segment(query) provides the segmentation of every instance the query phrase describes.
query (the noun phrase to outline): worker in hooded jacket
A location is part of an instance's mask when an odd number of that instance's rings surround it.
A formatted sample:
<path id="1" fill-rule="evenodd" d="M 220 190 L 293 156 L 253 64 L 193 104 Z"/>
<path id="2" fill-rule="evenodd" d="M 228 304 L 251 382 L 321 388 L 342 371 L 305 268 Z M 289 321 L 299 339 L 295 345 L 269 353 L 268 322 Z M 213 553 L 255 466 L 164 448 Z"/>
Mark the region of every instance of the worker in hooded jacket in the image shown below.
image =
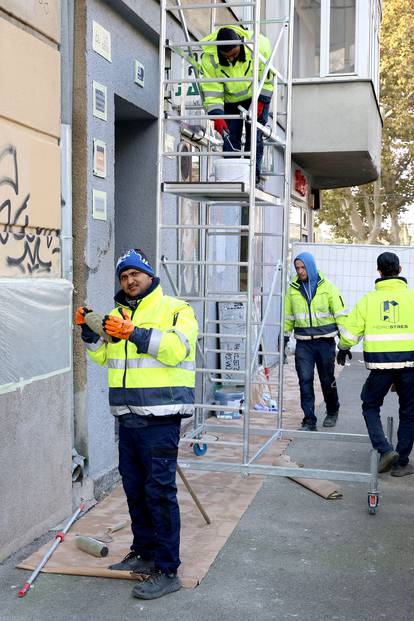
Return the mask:
<path id="1" fill-rule="evenodd" d="M 212 45 L 203 46 L 203 52 L 201 58 L 201 68 L 204 78 L 218 81 L 204 82 L 200 84 L 203 93 L 204 105 L 209 115 L 235 114 L 240 115 L 239 105 L 248 110 L 252 102 L 253 52 L 250 46 L 245 44 L 253 38 L 254 33 L 236 25 L 219 28 L 201 41 L 206 42 L 212 41 Z M 241 150 L 243 123 L 242 119 L 229 119 L 215 118 L 214 123 L 215 130 L 223 137 L 223 151 L 228 152 Z M 257 109 L 257 119 L 263 126 L 267 123 L 270 103 L 273 91 L 273 73 L 267 69 L 266 77 L 258 98 Z M 259 81 L 261 79 L 272 50 L 270 42 L 264 35 L 259 34 L 258 48 L 259 60 Z M 263 134 L 259 129 L 257 133 L 256 162 L 256 185 L 262 188 L 260 176 L 263 153 Z M 246 150 L 250 152 L 250 124 L 246 124 Z M 219 45 L 219 41 L 234 41 L 234 45 L 230 44 Z M 222 82 L 223 78 L 236 78 L 235 82 Z M 251 81 L 245 81 L 246 76 Z"/>
<path id="2" fill-rule="evenodd" d="M 377 266 L 380 276 L 375 282 L 375 290 L 368 293 L 356 304 L 345 321 L 340 337 L 337 359 L 338 364 L 344 365 L 346 356 L 351 356 L 349 349 L 363 338 L 363 352 L 365 364 L 370 373 L 363 387 L 361 394 L 363 414 L 372 445 L 380 454 L 378 472 L 385 472 L 391 470 L 391 475 L 397 477 L 414 474 L 414 467 L 408 460 L 414 444 L 414 291 L 408 288 L 406 279 L 400 276 L 401 268 L 398 256 L 391 252 L 385 252 L 377 257 Z M 380 416 L 380 409 L 387 394 L 393 385 L 398 395 L 399 403 L 399 425 L 397 434 L 398 442 L 395 451 L 390 441 L 385 437 Z"/>
<path id="3" fill-rule="evenodd" d="M 116 272 L 121 288 L 115 297 L 116 306 L 103 320 L 104 332 L 111 337 L 111 342 L 92 331 L 85 322 L 86 306 L 77 310 L 75 322 L 82 327 L 82 337 L 92 362 L 108 367 L 109 401 L 112 412 L 119 422 L 119 468 L 129 508 L 133 540 L 130 551 L 123 560 L 110 566 L 111 569 L 150 575 L 149 579 L 135 584 L 133 596 L 144 599 L 153 599 L 179 589 L 181 585 L 177 573 L 179 564 L 180 518 L 177 500 L 176 469 L 181 419 L 192 415 L 194 407 L 195 365 L 195 350 L 198 327 L 193 310 L 185 301 L 163 294 L 159 280 L 142 250 L 132 249 L 118 259 Z"/>
<path id="4" fill-rule="evenodd" d="M 285 300 L 284 345 L 286 349 L 292 329 L 296 340 L 295 365 L 299 380 L 301 404 L 304 415 L 301 430 L 316 431 L 317 418 L 315 414 L 314 369 L 317 368 L 326 407 L 326 416 L 323 423 L 323 427 L 335 427 L 340 407 L 335 378 L 335 357 L 336 347 L 335 338 L 347 314 L 342 297 L 339 291 L 317 268 L 313 255 L 304 251 L 295 258 L 294 263 L 297 275 L 289 285 Z"/>

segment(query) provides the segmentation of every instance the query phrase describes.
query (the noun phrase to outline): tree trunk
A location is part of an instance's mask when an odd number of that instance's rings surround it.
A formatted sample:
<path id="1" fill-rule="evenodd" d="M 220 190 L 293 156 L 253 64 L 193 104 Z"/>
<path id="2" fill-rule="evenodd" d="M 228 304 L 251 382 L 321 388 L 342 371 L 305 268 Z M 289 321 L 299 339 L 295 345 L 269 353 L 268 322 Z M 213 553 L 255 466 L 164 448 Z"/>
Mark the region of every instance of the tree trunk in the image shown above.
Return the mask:
<path id="1" fill-rule="evenodd" d="M 401 227 L 399 222 L 398 215 L 397 211 L 393 210 L 391 213 L 391 230 L 390 234 L 391 238 L 391 243 L 394 245 L 400 245 L 401 243 Z"/>
<path id="2" fill-rule="evenodd" d="M 364 224 L 360 215 L 358 211 L 356 201 L 352 199 L 342 199 L 343 204 L 346 209 L 346 212 L 349 213 L 351 227 L 355 242 L 363 244 L 366 243 L 366 233 Z"/>
<path id="3" fill-rule="evenodd" d="M 383 206 L 380 199 L 381 185 L 381 180 L 379 177 L 374 183 L 373 202 L 373 206 L 371 214 L 372 218 L 371 219 L 372 224 L 367 239 L 367 244 L 374 244 L 379 242 L 379 238 L 381 230 L 383 210 Z M 371 209 L 370 205 L 367 209 Z M 366 204 L 369 202 L 367 200 Z"/>

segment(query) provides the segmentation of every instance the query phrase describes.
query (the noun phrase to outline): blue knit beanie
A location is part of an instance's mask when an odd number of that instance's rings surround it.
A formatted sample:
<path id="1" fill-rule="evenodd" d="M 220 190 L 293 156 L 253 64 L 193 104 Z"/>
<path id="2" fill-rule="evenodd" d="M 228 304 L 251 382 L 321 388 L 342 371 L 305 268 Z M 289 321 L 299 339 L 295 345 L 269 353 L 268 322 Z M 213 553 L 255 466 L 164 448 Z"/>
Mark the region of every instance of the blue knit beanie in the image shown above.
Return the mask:
<path id="1" fill-rule="evenodd" d="M 147 258 L 141 250 L 137 249 L 130 249 L 123 255 L 118 259 L 116 266 L 116 273 L 119 279 L 122 272 L 128 269 L 132 269 L 134 268 L 149 275 L 149 276 L 154 277 L 155 275 L 154 271 Z"/>

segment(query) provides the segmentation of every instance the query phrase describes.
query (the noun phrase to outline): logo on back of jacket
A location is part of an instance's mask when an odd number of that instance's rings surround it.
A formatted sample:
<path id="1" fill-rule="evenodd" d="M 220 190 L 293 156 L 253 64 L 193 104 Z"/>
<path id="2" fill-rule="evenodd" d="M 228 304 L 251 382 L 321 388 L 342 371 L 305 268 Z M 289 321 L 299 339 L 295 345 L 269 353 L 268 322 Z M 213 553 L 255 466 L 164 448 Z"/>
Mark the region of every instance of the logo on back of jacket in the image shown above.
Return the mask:
<path id="1" fill-rule="evenodd" d="M 398 301 L 392 300 L 385 300 L 380 302 L 380 319 L 382 328 L 395 329 L 401 329 L 408 328 L 408 325 L 399 323 L 400 317 L 400 305 Z"/>

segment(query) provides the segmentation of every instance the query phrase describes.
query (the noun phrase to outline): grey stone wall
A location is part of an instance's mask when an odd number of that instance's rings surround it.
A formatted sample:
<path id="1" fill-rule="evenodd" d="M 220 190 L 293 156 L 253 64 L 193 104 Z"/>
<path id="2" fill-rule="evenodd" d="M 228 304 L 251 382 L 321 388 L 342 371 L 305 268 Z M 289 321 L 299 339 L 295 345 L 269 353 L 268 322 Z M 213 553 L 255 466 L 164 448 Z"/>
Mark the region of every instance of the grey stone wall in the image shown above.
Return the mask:
<path id="1" fill-rule="evenodd" d="M 66 373 L 26 385 L 23 389 L 0 395 L 0 438 L 0 464 L 1 468 L 0 485 L 1 508 L 0 513 L 0 561 L 17 549 L 30 542 L 69 515 L 72 507 L 71 492 L 71 436 L 69 411 L 70 407 L 71 377 L 70 373 Z"/>

